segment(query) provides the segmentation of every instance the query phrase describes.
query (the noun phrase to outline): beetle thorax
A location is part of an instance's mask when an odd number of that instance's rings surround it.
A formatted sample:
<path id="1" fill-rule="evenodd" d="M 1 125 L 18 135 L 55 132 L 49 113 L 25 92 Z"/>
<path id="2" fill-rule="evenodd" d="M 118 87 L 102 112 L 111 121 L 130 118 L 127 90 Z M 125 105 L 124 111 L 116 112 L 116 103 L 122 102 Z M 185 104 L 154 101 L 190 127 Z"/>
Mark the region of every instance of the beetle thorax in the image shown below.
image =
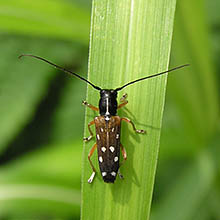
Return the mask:
<path id="1" fill-rule="evenodd" d="M 109 90 L 105 89 L 100 91 L 100 96 L 99 107 L 100 115 L 104 116 L 106 121 L 109 121 L 111 116 L 115 116 L 117 113 L 117 92 L 114 90 Z"/>

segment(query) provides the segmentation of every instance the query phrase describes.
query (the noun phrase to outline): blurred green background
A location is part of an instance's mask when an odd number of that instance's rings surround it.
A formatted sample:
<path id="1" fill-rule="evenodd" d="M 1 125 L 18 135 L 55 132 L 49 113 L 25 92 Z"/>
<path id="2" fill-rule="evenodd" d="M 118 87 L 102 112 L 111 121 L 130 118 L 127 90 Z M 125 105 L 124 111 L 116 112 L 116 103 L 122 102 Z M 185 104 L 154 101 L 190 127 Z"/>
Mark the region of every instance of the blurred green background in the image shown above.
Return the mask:
<path id="1" fill-rule="evenodd" d="M 86 78 L 87 68 L 89 35 L 91 2 L 87 0 L 40 0 L 36 1 L 22 0 L 1 0 L 0 5 L 0 143 L 0 219 L 80 219 L 80 186 L 82 143 L 84 120 L 84 108 L 80 102 L 85 99 L 86 85 L 78 80 L 62 73 L 47 65 L 28 58 L 16 59 L 21 53 L 30 53 L 44 57 L 64 67 L 79 73 Z M 195 219 L 220 220 L 220 158 L 219 93 L 220 19 L 220 1 L 185 0 L 177 2 L 177 8 L 174 29 L 170 68 L 185 63 L 190 63 L 191 67 L 169 76 L 166 101 L 161 138 L 161 145 L 153 199 L 151 220 L 168 219 L 188 220 Z"/>

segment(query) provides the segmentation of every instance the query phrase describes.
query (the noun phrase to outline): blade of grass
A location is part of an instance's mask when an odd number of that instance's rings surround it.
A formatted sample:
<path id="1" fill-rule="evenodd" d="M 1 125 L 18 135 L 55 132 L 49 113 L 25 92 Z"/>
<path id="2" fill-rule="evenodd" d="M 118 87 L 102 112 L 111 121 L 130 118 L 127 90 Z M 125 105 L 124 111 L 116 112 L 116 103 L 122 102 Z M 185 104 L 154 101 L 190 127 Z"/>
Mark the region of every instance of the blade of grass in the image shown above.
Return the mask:
<path id="1" fill-rule="evenodd" d="M 148 1 L 144 0 L 136 1 L 131 0 L 127 1 L 118 1 L 104 0 L 102 1 L 93 1 L 90 50 L 89 75 L 89 80 L 103 88 L 116 88 L 131 80 L 165 70 L 168 68 L 175 7 L 175 0 L 170 1 L 166 0 Z M 107 184 L 103 182 L 99 173 L 97 174 L 93 184 L 89 185 L 87 180 L 91 174 L 91 169 L 87 160 L 88 153 L 94 142 L 93 140 L 85 146 L 83 156 L 82 197 L 81 219 L 115 219 L 148 219 L 149 217 L 156 165 L 158 153 L 160 133 L 165 94 L 166 80 L 166 76 L 156 78 L 126 88 L 123 92 L 129 93 L 129 103 L 125 109 L 120 111 L 119 115 L 127 116 L 134 121 L 138 128 L 147 129 L 148 135 L 140 135 L 134 134 L 133 130 L 128 125 L 122 125 L 122 133 L 121 142 L 127 148 L 128 159 L 121 169 L 125 179 L 120 181 L 119 177 L 114 184 Z M 94 104 L 98 102 L 99 94 L 89 86 L 87 97 L 88 102 Z M 87 127 L 87 123 L 93 119 L 95 114 L 88 110 L 86 116 L 85 135 L 88 136 Z M 96 167 L 99 168 L 95 154 L 92 159 Z"/>
<path id="2" fill-rule="evenodd" d="M 158 205 L 157 209 L 155 209 L 151 218 L 153 220 L 158 220 L 162 219 L 167 220 L 174 219 L 183 220 L 194 219 L 192 218 L 199 209 L 202 202 L 206 200 L 209 193 L 214 180 L 215 174 L 215 169 L 213 161 L 211 154 L 207 151 L 205 151 L 200 153 L 194 162 L 190 165 L 179 179 L 170 187 L 170 191 L 164 196 L 164 200 Z"/>
<path id="3" fill-rule="evenodd" d="M 164 178 L 163 181 L 158 181 L 157 189 L 158 193 L 155 204 L 155 208 L 152 215 L 152 220 L 167 219 L 176 219 L 180 220 L 197 219 L 201 219 L 195 214 L 200 213 L 202 215 L 209 214 L 209 207 L 201 207 L 204 203 L 209 204 L 208 195 L 213 188 L 213 183 L 216 177 L 216 169 L 213 168 L 213 154 L 202 152 L 204 147 L 209 148 L 214 144 L 210 142 L 215 134 L 219 108 L 215 82 L 214 77 L 213 65 L 211 57 L 210 44 L 207 33 L 207 21 L 205 17 L 205 3 L 200 0 L 193 2 L 188 0 L 184 1 L 178 1 L 177 6 L 177 10 L 174 28 L 174 34 L 172 56 L 172 63 L 177 63 L 181 61 L 191 63 L 191 68 L 187 69 L 188 73 L 176 75 L 169 81 L 169 90 L 171 97 L 171 106 L 174 110 L 169 112 L 169 118 L 166 124 L 162 132 L 161 144 L 160 161 L 163 161 L 163 167 L 169 164 L 179 170 L 178 175 L 181 171 L 181 168 L 186 166 L 187 164 L 191 164 L 188 170 L 178 179 L 172 174 L 172 170 L 164 169 L 164 174 L 169 172 L 169 176 Z M 197 156 L 197 161 L 189 162 L 189 159 L 194 159 L 199 150 L 200 152 Z M 161 188 L 166 185 L 165 189 L 162 194 Z"/>
<path id="4" fill-rule="evenodd" d="M 38 36 L 47 36 L 54 38 L 58 38 L 70 40 L 75 40 L 79 42 L 88 45 L 89 18 L 89 12 L 76 4 L 72 3 L 71 4 L 66 1 L 56 0 L 51 1 L 49 0 L 41 0 L 37 1 L 21 0 L 20 1 L 14 0 L 9 1 L 0 1 L 0 30 L 15 33 Z"/>
<path id="5" fill-rule="evenodd" d="M 1 84 L 0 91 L 0 113 L 1 117 L 0 130 L 0 154 L 5 150 L 7 146 L 33 117 L 36 111 L 36 107 L 45 95 L 46 94 L 51 83 L 49 82 L 57 76 L 52 68 L 48 66 L 33 60 L 19 60 L 18 55 L 27 52 L 46 56 L 44 57 L 49 57 L 57 63 L 63 63 L 72 62 L 67 59 L 78 59 L 81 49 L 82 48 L 72 45 L 72 43 L 66 42 L 53 41 L 44 39 L 32 39 L 15 37 L 7 35 L 7 36 L 0 36 L 0 46 L 1 50 L 4 55 L 0 61 L 0 70 L 1 68 L 0 77 Z M 29 73 L 31 68 L 31 74 Z"/>
<path id="6" fill-rule="evenodd" d="M 172 96 L 177 104 L 177 107 L 183 119 L 183 128 L 186 132 L 180 132 L 183 134 L 183 138 L 187 136 L 191 143 L 201 148 L 206 145 L 215 132 L 218 124 L 217 119 L 219 114 L 218 91 L 217 93 L 216 81 L 214 73 L 214 68 L 210 46 L 210 40 L 208 34 L 208 28 L 205 9 L 206 4 L 202 0 L 198 0 L 192 3 L 190 0 L 180 1 L 177 5 L 177 12 L 176 21 L 174 29 L 174 38 L 173 42 L 172 59 L 176 64 L 181 60 L 190 62 L 191 66 L 188 70 L 190 74 L 181 74 L 177 77 L 173 77 L 169 85 L 172 90 Z M 189 145 L 184 148 L 184 150 L 191 150 L 196 148 Z M 178 150 L 181 154 L 183 152 Z"/>
<path id="7" fill-rule="evenodd" d="M 206 214 L 210 216 L 209 209 L 214 209 L 219 206 L 219 202 L 215 208 L 215 199 L 212 195 L 217 196 L 216 189 L 216 180 L 218 176 L 219 163 L 219 159 L 218 155 L 220 154 L 219 145 L 220 140 L 219 135 L 219 129 L 215 137 L 211 143 L 197 155 L 197 156 L 189 165 L 185 170 L 185 171 L 179 178 L 174 180 L 175 182 L 170 185 L 169 189 L 153 211 L 151 218 L 153 220 L 158 220 L 162 219 L 166 220 L 171 219 L 185 220 L 192 219 L 199 219 L 201 218 L 196 218 L 198 214 L 204 215 Z"/>
<path id="8" fill-rule="evenodd" d="M 5 215 L 9 218 L 13 216 L 18 216 L 22 219 L 34 219 L 35 214 L 47 213 L 48 216 L 55 216 L 60 219 L 65 219 L 71 216 L 79 216 L 80 208 L 80 168 L 82 149 L 78 147 L 81 144 L 77 141 L 69 144 L 45 146 L 37 151 L 32 152 L 12 162 L 0 167 L 0 211 L 1 209 L 0 219 L 3 219 Z"/>
<path id="9" fill-rule="evenodd" d="M 162 128 L 161 150 L 160 154 L 162 160 L 167 159 L 174 156 L 183 157 L 192 155 L 205 146 L 208 146 L 208 143 L 215 134 L 219 116 L 219 108 L 217 86 L 217 81 L 215 78 L 215 69 L 212 57 L 213 52 L 210 48 L 210 39 L 208 35 L 208 23 L 207 23 L 205 2 L 201 0 L 192 3 L 190 0 L 178 1 L 175 19 L 173 41 L 171 55 L 171 66 L 174 66 L 181 62 L 188 62 L 192 65 L 183 73 L 177 74 L 170 78 L 168 85 L 167 104 L 170 104 L 165 112 L 165 115 L 163 123 L 167 125 Z"/>

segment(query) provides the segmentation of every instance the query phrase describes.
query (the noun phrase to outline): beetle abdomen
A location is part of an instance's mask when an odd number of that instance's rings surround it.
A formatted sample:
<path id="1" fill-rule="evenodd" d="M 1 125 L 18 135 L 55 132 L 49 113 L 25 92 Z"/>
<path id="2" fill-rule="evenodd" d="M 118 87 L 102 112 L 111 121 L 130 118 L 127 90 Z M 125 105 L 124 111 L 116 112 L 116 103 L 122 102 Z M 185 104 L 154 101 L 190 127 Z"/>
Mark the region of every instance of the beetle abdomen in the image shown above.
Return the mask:
<path id="1" fill-rule="evenodd" d="M 111 115 L 110 120 L 106 121 L 104 117 L 105 116 L 99 116 L 95 118 L 96 134 L 96 139 L 98 151 L 98 155 L 99 165 L 102 177 L 105 182 L 115 183 L 113 182 L 115 181 L 118 171 L 119 167 L 120 151 L 120 121 L 121 121 L 119 116 L 112 116 Z"/>

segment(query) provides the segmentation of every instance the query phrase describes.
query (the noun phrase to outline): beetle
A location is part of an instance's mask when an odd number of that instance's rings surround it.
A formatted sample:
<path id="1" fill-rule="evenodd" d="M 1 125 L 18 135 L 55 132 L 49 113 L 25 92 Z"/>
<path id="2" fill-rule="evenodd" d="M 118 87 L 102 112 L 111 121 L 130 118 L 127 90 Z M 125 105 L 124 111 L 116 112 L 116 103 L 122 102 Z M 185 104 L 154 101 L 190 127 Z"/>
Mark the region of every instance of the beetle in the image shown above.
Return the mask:
<path id="1" fill-rule="evenodd" d="M 115 89 L 103 89 L 95 85 L 89 81 L 77 74 L 64 68 L 57 65 L 41 57 L 29 54 L 23 54 L 18 57 L 20 58 L 24 56 L 32 57 L 45 62 L 53 66 L 58 69 L 78 78 L 84 81 L 90 85 L 95 89 L 100 91 L 99 108 L 94 106 L 86 101 L 83 101 L 82 104 L 86 106 L 95 111 L 99 112 L 99 116 L 96 116 L 92 122 L 88 123 L 88 128 L 90 135 L 82 140 L 86 142 L 90 141 L 94 136 L 92 131 L 90 127 L 95 124 L 96 134 L 96 142 L 93 146 L 88 155 L 88 159 L 93 172 L 88 180 L 88 183 L 92 183 L 96 173 L 96 170 L 91 160 L 91 157 L 97 147 L 98 157 L 100 171 L 104 182 L 109 183 L 115 183 L 114 182 L 118 173 L 120 178 L 123 178 L 122 174 L 120 173 L 119 168 L 127 158 L 126 150 L 123 146 L 120 141 L 120 134 L 121 122 L 124 121 L 132 125 L 133 130 L 137 133 L 142 134 L 147 132 L 144 130 L 138 130 L 130 119 L 123 117 L 119 117 L 117 114 L 117 110 L 123 107 L 128 103 L 127 98 L 127 94 L 124 94 L 120 100 L 121 103 L 118 106 L 117 99 L 117 93 L 121 90 L 130 85 L 138 82 L 144 80 L 162 75 L 167 73 L 184 67 L 190 64 L 185 64 L 166 71 L 151 75 L 141 78 L 135 80 L 127 83 L 122 86 Z M 122 153 L 123 160 L 120 165 L 120 149 Z"/>

